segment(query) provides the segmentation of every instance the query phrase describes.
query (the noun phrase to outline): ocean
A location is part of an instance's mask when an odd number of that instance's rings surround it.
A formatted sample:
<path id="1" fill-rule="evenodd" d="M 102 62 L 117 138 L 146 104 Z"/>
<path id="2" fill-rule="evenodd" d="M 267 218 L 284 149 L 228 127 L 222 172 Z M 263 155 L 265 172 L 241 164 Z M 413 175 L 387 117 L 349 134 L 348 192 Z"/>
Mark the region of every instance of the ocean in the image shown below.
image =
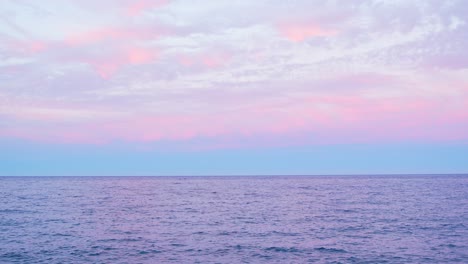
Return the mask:
<path id="1" fill-rule="evenodd" d="M 320 176 L 158 177 L 0 177 L 0 263 L 399 263 L 468 263 L 468 175 L 391 175 L 387 176 Z"/>

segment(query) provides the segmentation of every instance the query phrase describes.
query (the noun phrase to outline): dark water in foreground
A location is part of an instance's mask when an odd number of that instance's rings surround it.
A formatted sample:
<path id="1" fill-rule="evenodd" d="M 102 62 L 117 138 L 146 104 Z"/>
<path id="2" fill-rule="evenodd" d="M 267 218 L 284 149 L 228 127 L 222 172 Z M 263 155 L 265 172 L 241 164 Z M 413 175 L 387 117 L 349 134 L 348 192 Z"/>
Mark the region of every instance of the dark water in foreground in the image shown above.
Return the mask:
<path id="1" fill-rule="evenodd" d="M 468 176 L 332 176 L 324 177 L 181 177 L 168 178 L 132 177 L 16 178 L 0 177 L 0 263 L 309 263 L 468 263 Z"/>

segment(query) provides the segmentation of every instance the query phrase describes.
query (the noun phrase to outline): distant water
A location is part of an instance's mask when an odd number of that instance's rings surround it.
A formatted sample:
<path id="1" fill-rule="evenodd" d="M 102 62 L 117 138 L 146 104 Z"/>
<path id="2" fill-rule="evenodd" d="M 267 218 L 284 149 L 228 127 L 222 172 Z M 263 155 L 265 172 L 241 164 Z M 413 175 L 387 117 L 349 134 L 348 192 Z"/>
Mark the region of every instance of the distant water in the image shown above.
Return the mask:
<path id="1" fill-rule="evenodd" d="M 24 178 L 0 177 L 0 263 L 316 263 L 468 263 L 468 176 L 441 176 L 411 176 L 237 177 L 56 177 Z"/>

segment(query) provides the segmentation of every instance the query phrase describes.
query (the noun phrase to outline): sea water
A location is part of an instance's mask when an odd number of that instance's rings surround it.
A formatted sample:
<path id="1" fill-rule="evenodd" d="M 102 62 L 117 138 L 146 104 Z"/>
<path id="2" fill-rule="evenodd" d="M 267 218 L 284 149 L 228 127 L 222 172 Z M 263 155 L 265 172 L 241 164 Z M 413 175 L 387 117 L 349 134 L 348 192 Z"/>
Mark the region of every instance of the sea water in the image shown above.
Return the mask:
<path id="1" fill-rule="evenodd" d="M 397 176 L 338 176 L 214 177 L 0 177 L 0 263 L 468 263 L 468 175 L 401 175 Z"/>

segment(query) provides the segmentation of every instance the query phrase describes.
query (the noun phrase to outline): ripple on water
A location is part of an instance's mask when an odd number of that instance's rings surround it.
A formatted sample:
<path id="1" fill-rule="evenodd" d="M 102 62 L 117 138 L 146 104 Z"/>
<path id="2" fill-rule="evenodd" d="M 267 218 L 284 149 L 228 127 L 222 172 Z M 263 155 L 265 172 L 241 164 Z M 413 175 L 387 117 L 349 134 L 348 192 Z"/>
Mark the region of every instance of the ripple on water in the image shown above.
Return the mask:
<path id="1" fill-rule="evenodd" d="M 288 247 L 290 248 L 284 247 L 269 247 L 264 249 L 267 251 L 271 251 L 285 253 L 295 253 L 300 252 L 300 250 L 294 247 Z"/>
<path id="2" fill-rule="evenodd" d="M 333 248 L 319 247 L 317 248 L 315 248 L 313 249 L 321 252 L 336 253 L 347 253 L 347 251 L 342 249 Z"/>
<path id="3" fill-rule="evenodd" d="M 11 180 L 0 179 L 0 263 L 307 263 L 468 263 L 468 177 L 439 177 L 429 176 L 389 178 L 383 177 L 285 177 L 276 178 L 270 177 L 196 178 L 64 178 L 50 179 L 34 178 Z"/>

